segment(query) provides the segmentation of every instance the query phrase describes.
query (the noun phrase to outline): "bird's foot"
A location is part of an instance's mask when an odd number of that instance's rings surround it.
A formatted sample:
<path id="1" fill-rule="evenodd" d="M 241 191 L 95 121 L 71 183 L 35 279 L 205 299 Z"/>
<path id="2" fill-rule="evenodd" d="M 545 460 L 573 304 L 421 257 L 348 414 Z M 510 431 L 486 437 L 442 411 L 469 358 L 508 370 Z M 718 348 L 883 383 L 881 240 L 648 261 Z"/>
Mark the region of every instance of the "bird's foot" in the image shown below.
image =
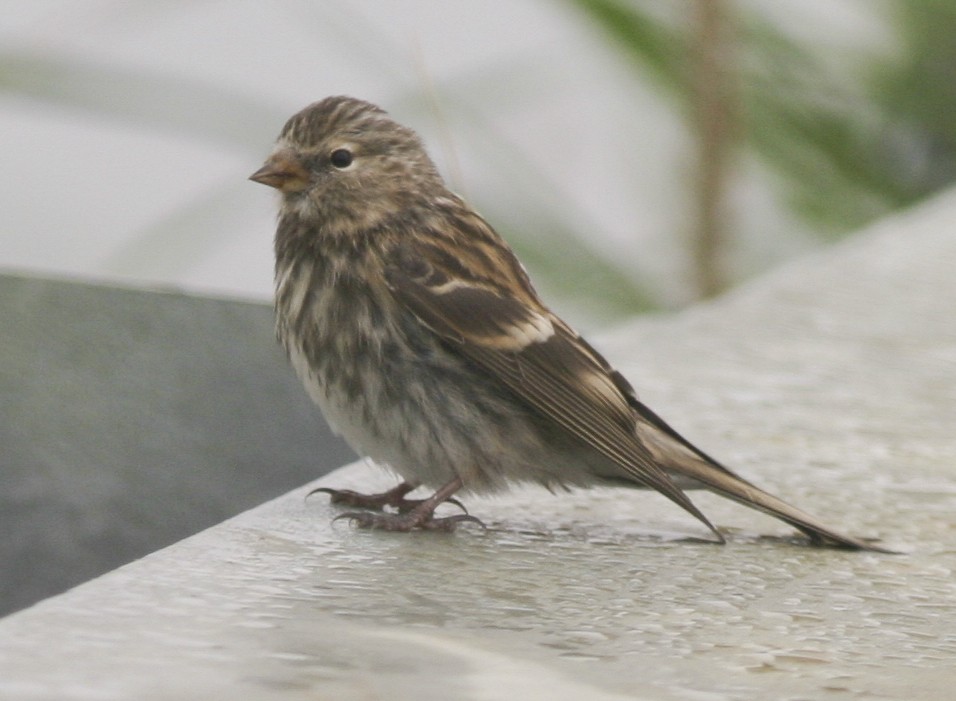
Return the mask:
<path id="1" fill-rule="evenodd" d="M 486 528 L 480 520 L 466 513 L 436 519 L 434 512 L 442 503 L 449 502 L 456 504 L 464 511 L 464 507 L 450 496 L 463 487 L 461 477 L 456 477 L 436 491 L 432 496 L 422 500 L 406 500 L 405 495 L 416 487 L 406 482 L 383 494 L 368 496 L 345 490 L 331 490 L 323 488 L 315 490 L 330 493 L 333 502 L 378 509 L 378 511 L 350 511 L 337 516 L 333 521 L 345 519 L 361 528 L 385 530 L 397 532 L 408 532 L 416 529 L 451 532 L 461 523 L 472 522 Z M 398 508 L 398 513 L 383 511 L 384 505 Z"/>
<path id="2" fill-rule="evenodd" d="M 404 482 L 392 489 L 382 493 L 368 495 L 349 490 L 340 490 L 323 487 L 312 490 L 307 497 L 317 493 L 325 493 L 330 495 L 330 503 L 359 508 L 382 511 L 387 507 L 392 507 L 402 514 L 410 512 L 424 503 L 426 499 L 406 499 L 405 495 L 414 490 L 417 486 Z M 467 515 L 467 510 L 461 502 L 453 498 L 447 498 L 446 502 L 456 505 Z"/>
<path id="3" fill-rule="evenodd" d="M 395 513 L 360 511 L 343 513 L 333 519 L 333 522 L 341 519 L 345 519 L 360 528 L 398 532 L 409 532 L 416 529 L 435 531 L 450 532 L 455 530 L 459 523 L 468 522 L 476 523 L 484 529 L 488 529 L 480 520 L 473 516 L 465 514 L 436 518 L 431 510 L 413 510 L 403 513 Z"/>

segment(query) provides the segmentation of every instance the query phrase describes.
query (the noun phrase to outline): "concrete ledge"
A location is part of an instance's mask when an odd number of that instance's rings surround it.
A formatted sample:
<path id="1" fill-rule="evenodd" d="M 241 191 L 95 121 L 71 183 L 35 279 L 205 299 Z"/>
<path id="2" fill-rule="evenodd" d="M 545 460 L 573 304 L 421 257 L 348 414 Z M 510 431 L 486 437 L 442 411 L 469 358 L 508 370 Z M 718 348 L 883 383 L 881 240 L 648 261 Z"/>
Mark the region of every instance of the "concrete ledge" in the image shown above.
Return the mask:
<path id="1" fill-rule="evenodd" d="M 668 318 L 642 319 L 597 341 L 651 405 L 687 435 L 746 475 L 850 533 L 878 536 L 909 554 L 891 557 L 795 546 L 786 526 L 715 498 L 695 498 L 716 523 L 733 531 L 727 547 L 683 542 L 703 530 L 658 495 L 608 490 L 554 496 L 528 488 L 494 499 L 468 499 L 469 510 L 490 524 L 489 532 L 464 527 L 453 535 L 364 533 L 330 521 L 335 512 L 321 495 L 305 501 L 309 485 L 118 570 L 0 621 L 0 698 L 9 699 L 590 699 L 947 698 L 951 693 L 956 645 L 956 446 L 951 436 L 956 407 L 956 236 L 956 197 L 950 195 L 890 221 L 820 256 L 808 258 L 717 302 Z M 369 489 L 391 485 L 387 474 L 355 464 L 324 477 L 320 484 Z"/>

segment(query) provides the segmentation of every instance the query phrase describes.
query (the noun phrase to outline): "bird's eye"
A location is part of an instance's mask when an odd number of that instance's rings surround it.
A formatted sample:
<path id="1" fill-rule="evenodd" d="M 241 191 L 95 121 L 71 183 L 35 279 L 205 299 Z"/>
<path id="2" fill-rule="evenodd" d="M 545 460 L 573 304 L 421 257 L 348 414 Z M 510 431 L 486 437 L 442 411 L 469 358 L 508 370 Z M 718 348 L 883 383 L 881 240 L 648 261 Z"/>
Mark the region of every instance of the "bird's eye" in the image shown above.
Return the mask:
<path id="1" fill-rule="evenodd" d="M 330 155 L 330 161 L 333 166 L 340 169 L 347 168 L 353 161 L 353 154 L 347 149 L 341 148 L 333 151 Z"/>

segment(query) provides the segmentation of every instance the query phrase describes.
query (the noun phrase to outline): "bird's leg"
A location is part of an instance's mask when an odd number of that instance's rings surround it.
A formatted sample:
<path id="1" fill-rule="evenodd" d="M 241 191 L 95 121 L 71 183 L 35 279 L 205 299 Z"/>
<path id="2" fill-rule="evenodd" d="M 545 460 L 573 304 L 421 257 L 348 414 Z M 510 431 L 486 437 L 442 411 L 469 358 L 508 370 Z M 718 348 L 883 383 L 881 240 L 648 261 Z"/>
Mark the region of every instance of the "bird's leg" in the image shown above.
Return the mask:
<path id="1" fill-rule="evenodd" d="M 463 514 L 435 519 L 434 512 L 438 506 L 447 501 L 453 501 L 450 496 L 463 487 L 461 477 L 457 477 L 436 491 L 432 496 L 418 501 L 411 509 L 398 513 L 377 513 L 366 511 L 346 512 L 332 520 L 346 519 L 361 528 L 377 529 L 401 532 L 406 532 L 416 529 L 446 531 L 452 531 L 461 522 L 473 522 L 485 527 L 480 520 L 467 514 Z"/>
<path id="2" fill-rule="evenodd" d="M 326 493 L 330 495 L 330 503 L 353 507 L 382 511 L 386 507 L 393 507 L 401 513 L 409 512 L 426 500 L 420 499 L 406 499 L 405 495 L 416 489 L 418 485 L 406 481 L 385 492 L 367 495 L 350 490 L 340 490 L 323 487 L 317 488 L 307 493 L 306 498 L 316 493 Z M 456 499 L 448 498 L 447 502 L 454 504 L 467 514 L 467 510 L 461 502 Z"/>

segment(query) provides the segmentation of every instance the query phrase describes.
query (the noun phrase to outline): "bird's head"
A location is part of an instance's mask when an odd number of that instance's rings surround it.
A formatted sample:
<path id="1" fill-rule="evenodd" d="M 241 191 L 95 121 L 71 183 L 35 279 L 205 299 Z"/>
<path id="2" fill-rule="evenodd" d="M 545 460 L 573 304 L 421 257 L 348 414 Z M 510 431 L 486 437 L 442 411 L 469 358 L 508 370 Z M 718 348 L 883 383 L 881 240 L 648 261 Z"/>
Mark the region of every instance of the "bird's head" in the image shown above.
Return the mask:
<path id="1" fill-rule="evenodd" d="M 349 223 L 365 227 L 373 225 L 392 212 L 402 210 L 425 193 L 444 190 L 443 182 L 416 133 L 390 119 L 384 111 L 371 103 L 349 97 L 337 96 L 313 103 L 290 118 L 282 130 L 272 153 L 250 179 L 277 189 L 282 195 L 282 212 L 317 217 L 328 224 Z"/>

